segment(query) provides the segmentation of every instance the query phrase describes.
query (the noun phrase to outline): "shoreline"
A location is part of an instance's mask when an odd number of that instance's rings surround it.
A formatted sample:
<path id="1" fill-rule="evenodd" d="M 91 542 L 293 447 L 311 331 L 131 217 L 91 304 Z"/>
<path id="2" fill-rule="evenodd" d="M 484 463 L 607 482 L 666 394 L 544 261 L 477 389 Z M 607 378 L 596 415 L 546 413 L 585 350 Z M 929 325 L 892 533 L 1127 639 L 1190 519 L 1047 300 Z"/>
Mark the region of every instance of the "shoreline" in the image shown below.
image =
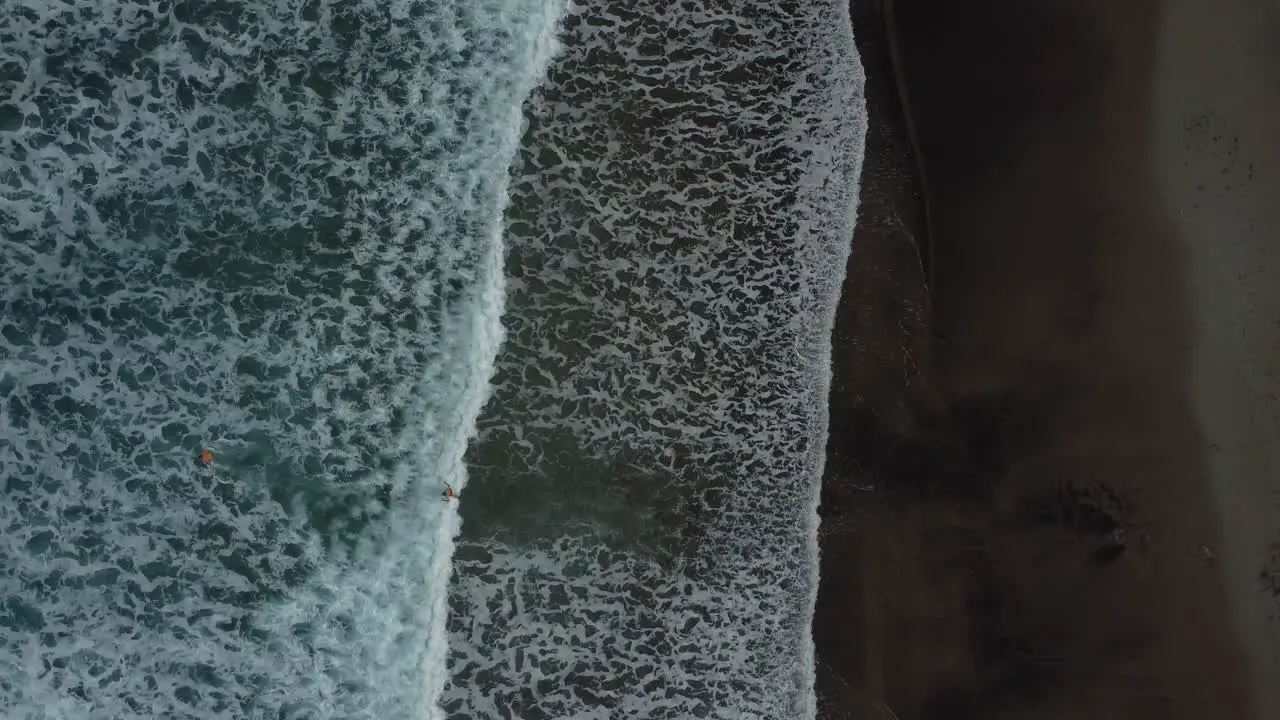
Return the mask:
<path id="1" fill-rule="evenodd" d="M 823 493 L 822 570 L 814 627 L 820 718 L 876 717 L 887 705 L 902 720 L 1133 718 L 1269 717 L 1255 698 L 1263 673 L 1257 641 L 1247 654 L 1239 639 L 1259 626 L 1257 602 L 1244 601 L 1255 565 L 1217 557 L 1223 533 L 1215 508 L 1266 500 L 1229 483 L 1205 449 L 1231 434 L 1239 407 L 1207 415 L 1206 402 L 1227 359 L 1206 333 L 1206 293 L 1241 263 L 1221 262 L 1212 278 L 1201 269 L 1217 246 L 1181 236 L 1158 196 L 1155 169 L 1170 147 L 1150 147 L 1162 3 L 1150 0 L 1119 7 L 1093 0 L 1063 10 L 1051 3 L 993 0 L 961 9 L 936 0 L 885 0 L 853 9 L 855 34 L 867 73 L 870 125 L 859 222 L 834 335 L 829 458 Z M 912 257 L 902 250 L 903 240 L 932 247 Z M 911 102 L 893 104 L 893 93 L 905 87 Z M 1266 470 L 1268 457 L 1254 457 L 1251 473 Z M 897 13 L 887 24 L 876 14 L 881 6 Z M 928 175 L 928 203 L 922 193 L 921 167 Z M 1273 370 L 1269 355 L 1256 372 Z"/>

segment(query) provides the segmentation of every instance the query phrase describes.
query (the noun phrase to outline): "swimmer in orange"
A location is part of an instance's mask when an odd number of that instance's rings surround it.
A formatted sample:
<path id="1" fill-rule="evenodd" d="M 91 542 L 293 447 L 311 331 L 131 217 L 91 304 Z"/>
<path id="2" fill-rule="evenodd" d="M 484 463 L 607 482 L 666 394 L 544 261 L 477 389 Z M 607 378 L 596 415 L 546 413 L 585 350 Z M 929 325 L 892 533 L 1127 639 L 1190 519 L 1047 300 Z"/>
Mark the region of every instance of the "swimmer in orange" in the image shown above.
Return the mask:
<path id="1" fill-rule="evenodd" d="M 447 482 L 445 485 L 445 489 L 442 494 L 445 502 L 452 501 L 456 496 L 455 492 L 451 486 Z"/>
<path id="2" fill-rule="evenodd" d="M 213 462 L 213 455 L 210 449 L 204 447 L 199 454 L 199 459 L 202 464 L 206 466 L 212 466 Z"/>

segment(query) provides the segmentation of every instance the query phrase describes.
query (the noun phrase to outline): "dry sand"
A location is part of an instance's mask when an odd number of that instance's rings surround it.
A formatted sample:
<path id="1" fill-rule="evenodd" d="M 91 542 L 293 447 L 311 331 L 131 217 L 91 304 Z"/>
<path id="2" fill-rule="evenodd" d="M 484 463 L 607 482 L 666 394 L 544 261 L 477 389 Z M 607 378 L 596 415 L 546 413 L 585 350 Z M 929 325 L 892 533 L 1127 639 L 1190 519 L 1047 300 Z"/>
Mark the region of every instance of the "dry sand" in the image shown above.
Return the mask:
<path id="1" fill-rule="evenodd" d="M 1280 718 L 1280 534 L 1280 284 L 1280 82 L 1280 5 L 1268 1 L 1226 0 L 1210 4 L 1186 0 L 1166 0 L 1160 26 L 1151 120 L 1156 195 L 1189 259 L 1193 332 L 1191 397 L 1208 452 L 1206 457 L 1215 506 L 1224 521 L 1218 560 L 1229 586 L 1235 624 L 1253 660 L 1261 718 Z"/>
<path id="2" fill-rule="evenodd" d="M 862 212 L 836 336 L 830 471 L 824 497 L 823 581 L 815 623 L 824 717 L 871 717 L 882 702 L 904 720 L 1026 719 L 1161 720 L 1280 717 L 1272 692 L 1280 673 L 1274 599 L 1265 587 L 1280 526 L 1280 309 L 1267 272 L 1280 270 L 1280 208 L 1268 183 L 1279 183 L 1280 57 L 1274 57 L 1280 14 L 1264 2 L 980 0 L 897 0 L 895 15 L 900 67 L 929 193 L 930 244 L 923 243 L 924 215 L 902 117 L 894 115 L 893 77 L 873 4 L 853 5 L 873 113 Z M 927 294 L 917 255 L 902 246 L 925 248 L 932 282 Z"/>

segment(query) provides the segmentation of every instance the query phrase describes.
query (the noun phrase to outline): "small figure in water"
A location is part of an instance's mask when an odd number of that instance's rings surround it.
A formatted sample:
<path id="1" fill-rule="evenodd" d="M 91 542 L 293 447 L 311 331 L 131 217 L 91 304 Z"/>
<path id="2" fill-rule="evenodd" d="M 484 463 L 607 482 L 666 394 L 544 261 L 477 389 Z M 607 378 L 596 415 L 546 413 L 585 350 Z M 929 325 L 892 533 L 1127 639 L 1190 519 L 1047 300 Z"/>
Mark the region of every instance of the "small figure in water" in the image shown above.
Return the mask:
<path id="1" fill-rule="evenodd" d="M 213 462 L 213 455 L 211 450 L 207 448 L 203 448 L 199 454 L 199 459 L 202 464 L 206 466 L 212 466 Z"/>
<path id="2" fill-rule="evenodd" d="M 445 502 L 451 501 L 456 497 L 455 492 L 451 486 L 447 482 L 445 485 L 445 489 L 442 494 Z"/>

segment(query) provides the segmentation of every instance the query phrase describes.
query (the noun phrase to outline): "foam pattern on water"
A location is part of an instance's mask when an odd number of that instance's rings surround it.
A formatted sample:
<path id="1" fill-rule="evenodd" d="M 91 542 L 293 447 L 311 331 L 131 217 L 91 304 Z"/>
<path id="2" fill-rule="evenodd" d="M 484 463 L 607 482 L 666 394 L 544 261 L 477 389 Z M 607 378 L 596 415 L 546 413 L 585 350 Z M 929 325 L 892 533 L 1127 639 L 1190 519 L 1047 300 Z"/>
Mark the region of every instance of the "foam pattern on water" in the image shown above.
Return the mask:
<path id="1" fill-rule="evenodd" d="M 5 718 L 403 718 L 432 716 L 444 675 L 444 600 L 457 516 L 438 496 L 444 481 L 463 484 L 461 457 L 485 393 L 500 332 L 501 224 L 508 165 L 521 131 L 520 106 L 550 56 L 558 6 L 535 0 L 155 2 L 6 0 L 0 8 L 0 522 L 0 707 Z M 213 471 L 194 462 L 202 445 L 217 453 Z"/>
<path id="2" fill-rule="evenodd" d="M 494 397 L 482 417 L 451 600 L 451 683 L 442 702 L 455 718 L 786 718 L 813 715 L 811 620 L 816 584 L 816 505 L 825 436 L 830 330 L 852 230 L 865 126 L 861 73 L 844 2 L 622 2 L 583 1 L 570 13 L 548 81 L 528 102 L 531 126 L 520 149 L 509 214 L 507 342 L 498 358 Z"/>

